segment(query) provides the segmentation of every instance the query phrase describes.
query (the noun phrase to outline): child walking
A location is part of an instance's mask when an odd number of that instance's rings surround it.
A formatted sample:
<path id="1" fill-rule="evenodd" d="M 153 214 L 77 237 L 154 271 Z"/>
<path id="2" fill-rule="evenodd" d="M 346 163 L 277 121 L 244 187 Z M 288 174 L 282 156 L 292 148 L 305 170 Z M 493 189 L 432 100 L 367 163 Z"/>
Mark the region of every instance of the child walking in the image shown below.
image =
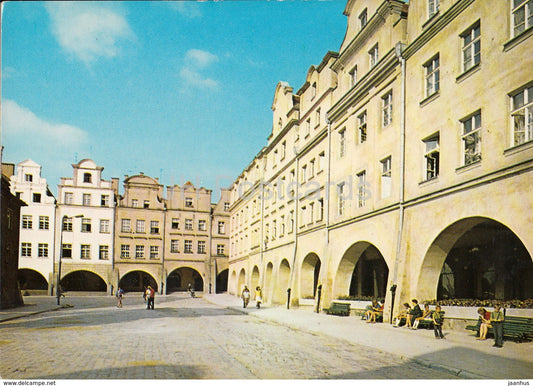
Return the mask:
<path id="1" fill-rule="evenodd" d="M 442 327 L 444 318 L 444 314 L 441 310 L 441 309 L 440 305 L 437 305 L 434 312 L 433 313 L 432 317 L 434 326 L 434 330 L 435 338 L 439 339 L 445 339 L 445 338 L 442 332 Z"/>

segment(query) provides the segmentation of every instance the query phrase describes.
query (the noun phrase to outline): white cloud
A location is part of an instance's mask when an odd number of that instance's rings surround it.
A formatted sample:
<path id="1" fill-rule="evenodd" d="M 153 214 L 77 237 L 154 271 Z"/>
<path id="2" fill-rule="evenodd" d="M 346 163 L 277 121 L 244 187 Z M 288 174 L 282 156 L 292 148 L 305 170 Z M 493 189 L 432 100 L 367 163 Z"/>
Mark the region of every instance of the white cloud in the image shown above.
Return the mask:
<path id="1" fill-rule="evenodd" d="M 11 100 L 2 100 L 2 129 L 3 143 L 7 146 L 21 147 L 27 149 L 36 148 L 48 151 L 52 149 L 73 151 L 77 149 L 81 150 L 87 146 L 89 137 L 87 132 L 77 127 L 62 123 L 57 123 L 49 122 L 35 115 L 33 112 Z"/>
<path id="2" fill-rule="evenodd" d="M 118 43 L 122 40 L 135 38 L 125 18 L 112 10 L 94 2 L 47 2 L 45 6 L 51 18 L 52 32 L 61 47 L 68 53 L 73 55 L 80 60 L 88 64 L 95 61 L 100 57 L 113 58 L 119 54 L 119 48 Z"/>
<path id="3" fill-rule="evenodd" d="M 201 88 L 214 89 L 219 86 L 219 82 L 202 75 L 201 71 L 212 65 L 214 63 L 218 62 L 219 58 L 215 55 L 208 52 L 196 49 L 190 49 L 185 55 L 185 66 L 180 71 L 181 78 L 188 84 L 192 86 Z"/>
<path id="4" fill-rule="evenodd" d="M 194 2 L 180 1 L 170 1 L 164 3 L 170 5 L 170 8 L 177 11 L 182 15 L 189 18 L 194 18 L 201 17 L 202 13 L 198 6 L 198 4 Z"/>

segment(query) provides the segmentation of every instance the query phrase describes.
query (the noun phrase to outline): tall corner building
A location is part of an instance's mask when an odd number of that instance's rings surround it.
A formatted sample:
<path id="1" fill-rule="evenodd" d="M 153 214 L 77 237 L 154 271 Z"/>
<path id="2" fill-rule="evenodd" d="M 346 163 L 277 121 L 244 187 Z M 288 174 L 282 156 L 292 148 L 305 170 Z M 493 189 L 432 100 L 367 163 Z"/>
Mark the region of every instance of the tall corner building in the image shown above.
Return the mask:
<path id="1" fill-rule="evenodd" d="M 533 189 L 533 9 L 530 1 L 508 0 L 493 2 L 477 0 L 348 0 L 346 5 L 347 31 L 338 51 L 327 52 L 319 65 L 311 65 L 305 83 L 298 89 L 279 81 L 272 100 L 273 122 L 267 145 L 249 162 L 230 188 L 231 208 L 229 274 L 228 292 L 239 295 L 244 285 L 262 287 L 266 303 L 305 303 L 327 307 L 333 299 L 384 299 L 386 318 L 406 300 L 441 301 L 448 299 L 494 299 L 505 300 L 533 298 Z"/>

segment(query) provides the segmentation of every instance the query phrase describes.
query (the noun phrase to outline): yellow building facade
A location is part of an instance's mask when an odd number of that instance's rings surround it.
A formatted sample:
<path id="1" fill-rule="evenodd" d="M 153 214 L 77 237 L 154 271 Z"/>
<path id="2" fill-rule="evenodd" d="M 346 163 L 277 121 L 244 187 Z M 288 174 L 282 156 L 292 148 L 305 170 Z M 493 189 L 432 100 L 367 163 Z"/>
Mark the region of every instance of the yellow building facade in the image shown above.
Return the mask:
<path id="1" fill-rule="evenodd" d="M 244 285 L 261 286 L 267 303 L 303 304 L 327 307 L 333 299 L 384 299 L 386 319 L 402 303 L 414 298 L 444 302 L 453 299 L 525 300 L 533 297 L 533 238 L 529 229 L 533 219 L 532 167 L 533 163 L 533 81 L 533 47 L 530 4 L 526 1 L 434 0 L 388 1 L 348 0 L 344 13 L 348 17 L 347 31 L 338 53 L 329 51 L 318 66 L 310 66 L 305 83 L 297 92 L 281 81 L 274 92 L 272 133 L 266 145 L 236 180 L 231 189 L 231 228 L 228 290 L 238 295 Z"/>

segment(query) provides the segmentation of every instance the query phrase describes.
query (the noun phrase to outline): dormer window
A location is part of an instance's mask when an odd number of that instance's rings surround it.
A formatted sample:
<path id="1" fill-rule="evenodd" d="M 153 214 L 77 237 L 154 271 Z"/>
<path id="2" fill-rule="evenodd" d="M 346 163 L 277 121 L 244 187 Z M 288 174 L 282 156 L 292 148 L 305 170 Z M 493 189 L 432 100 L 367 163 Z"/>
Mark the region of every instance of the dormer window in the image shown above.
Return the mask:
<path id="1" fill-rule="evenodd" d="M 190 197 L 186 197 L 185 200 L 185 206 L 188 207 L 193 207 L 193 199 Z"/>
<path id="2" fill-rule="evenodd" d="M 86 183 L 90 183 L 92 182 L 92 178 L 91 173 L 84 173 L 83 182 Z"/>
<path id="3" fill-rule="evenodd" d="M 367 16 L 367 9 L 365 8 L 361 14 L 359 16 L 360 25 L 360 29 L 363 29 L 366 25 L 368 21 Z"/>

